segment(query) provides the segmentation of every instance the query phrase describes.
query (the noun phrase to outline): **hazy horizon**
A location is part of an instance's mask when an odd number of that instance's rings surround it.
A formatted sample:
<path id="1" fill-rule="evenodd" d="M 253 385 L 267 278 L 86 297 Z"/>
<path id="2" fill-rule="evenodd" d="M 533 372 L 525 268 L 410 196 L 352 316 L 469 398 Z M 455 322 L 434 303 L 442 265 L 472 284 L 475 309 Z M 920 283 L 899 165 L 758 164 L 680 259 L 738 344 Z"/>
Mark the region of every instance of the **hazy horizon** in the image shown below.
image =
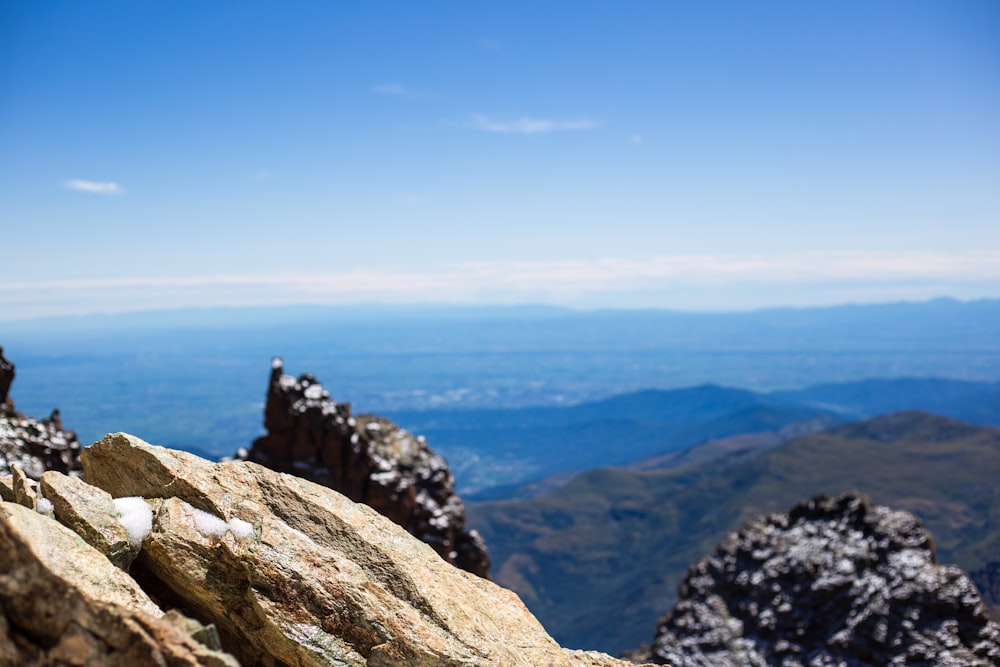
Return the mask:
<path id="1" fill-rule="evenodd" d="M 136 322 L 169 324 L 185 322 L 194 324 L 204 323 L 210 326 L 229 321 L 239 324 L 256 325 L 259 321 L 255 316 L 262 313 L 281 314 L 343 315 L 351 318 L 388 316 L 392 318 L 439 316 L 480 317 L 539 316 L 559 313 L 574 314 L 589 314 L 622 312 L 635 313 L 643 312 L 683 316 L 713 315 L 728 316 L 763 314 L 776 312 L 821 311 L 861 308 L 872 309 L 940 304 L 985 304 L 999 302 L 1000 298 L 982 297 L 965 299 L 948 296 L 938 296 L 924 299 L 872 301 L 848 301 L 825 304 L 793 305 L 782 304 L 731 308 L 671 308 L 647 306 L 612 305 L 584 306 L 536 302 L 505 303 L 417 302 L 395 303 L 381 302 L 331 303 L 287 302 L 244 305 L 194 305 L 154 308 L 120 306 L 114 310 L 88 310 L 84 312 L 67 312 L 31 314 L 0 312 L 0 323 L 21 326 L 61 322 L 67 320 L 79 322 L 126 318 Z M 250 316 L 249 320 L 241 320 L 240 316 Z"/>

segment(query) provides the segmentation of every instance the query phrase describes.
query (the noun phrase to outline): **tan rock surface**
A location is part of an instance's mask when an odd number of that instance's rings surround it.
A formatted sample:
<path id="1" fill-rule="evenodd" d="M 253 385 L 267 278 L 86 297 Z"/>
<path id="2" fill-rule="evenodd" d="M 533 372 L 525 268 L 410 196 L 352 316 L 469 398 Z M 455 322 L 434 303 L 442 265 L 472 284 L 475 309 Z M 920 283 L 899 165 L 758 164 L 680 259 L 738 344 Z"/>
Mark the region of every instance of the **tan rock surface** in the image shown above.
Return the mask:
<path id="1" fill-rule="evenodd" d="M 12 485 L 14 502 L 27 508 L 31 509 L 35 509 L 37 505 L 37 493 L 34 487 L 34 482 L 28 479 L 23 470 L 19 467 L 15 465 L 10 467 L 12 478 Z"/>
<path id="2" fill-rule="evenodd" d="M 513 593 L 443 562 L 432 549 L 374 511 L 320 485 L 245 462 L 212 463 L 186 453 L 153 446 L 125 434 L 112 434 L 83 451 L 85 479 L 114 495 L 164 498 L 137 562 L 201 617 L 219 627 L 224 646 L 248 665 L 544 665 L 628 665 L 607 655 L 561 650 Z M 225 530 L 233 518 L 253 524 L 248 539 L 237 539 L 238 530 Z M 217 518 L 198 513 L 195 509 L 213 513 Z"/>
<path id="3" fill-rule="evenodd" d="M 118 519 L 118 513 L 110 494 L 77 478 L 53 471 L 42 474 L 40 485 L 43 497 L 52 502 L 55 518 L 80 536 L 90 545 L 102 553 L 115 565 L 126 570 L 138 552 L 138 548 L 131 547 L 126 531 Z"/>
<path id="4" fill-rule="evenodd" d="M 56 521 L 16 504 L 0 502 L 0 665 L 24 667 L 48 665 L 95 665 L 139 667 L 158 665 L 185 666 L 236 667 L 232 657 L 209 649 L 195 641 L 181 624 L 164 618 L 160 610 L 130 577 L 112 565 L 105 557 Z"/>

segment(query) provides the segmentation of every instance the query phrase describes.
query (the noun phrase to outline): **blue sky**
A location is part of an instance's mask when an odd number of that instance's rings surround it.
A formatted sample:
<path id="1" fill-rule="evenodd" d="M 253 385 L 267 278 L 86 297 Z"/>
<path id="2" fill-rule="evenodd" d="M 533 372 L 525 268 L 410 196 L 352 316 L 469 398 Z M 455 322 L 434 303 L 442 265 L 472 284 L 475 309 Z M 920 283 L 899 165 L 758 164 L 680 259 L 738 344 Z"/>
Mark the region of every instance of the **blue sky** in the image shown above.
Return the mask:
<path id="1" fill-rule="evenodd" d="M 0 18 L 0 320 L 41 315 L 191 306 L 364 302 L 549 303 L 583 307 L 658 307 L 703 310 L 953 297 L 1000 297 L 1000 4 L 994 2 L 457 2 L 3 2 Z"/>

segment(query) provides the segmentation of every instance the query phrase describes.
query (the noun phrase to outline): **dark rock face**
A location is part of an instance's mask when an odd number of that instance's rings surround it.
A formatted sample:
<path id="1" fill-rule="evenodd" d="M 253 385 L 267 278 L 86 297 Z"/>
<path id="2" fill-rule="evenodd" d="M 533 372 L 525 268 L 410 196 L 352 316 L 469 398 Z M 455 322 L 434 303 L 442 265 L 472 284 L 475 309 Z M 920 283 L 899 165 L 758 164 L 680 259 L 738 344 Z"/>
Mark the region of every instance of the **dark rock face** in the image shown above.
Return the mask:
<path id="1" fill-rule="evenodd" d="M 13 410 L 13 403 L 9 398 L 9 390 L 15 376 L 15 366 L 3 356 L 3 350 L 0 346 L 0 411 L 6 410 Z"/>
<path id="2" fill-rule="evenodd" d="M 335 402 L 314 376 L 306 374 L 297 378 L 284 374 L 281 359 L 274 359 L 265 410 L 264 425 L 268 434 L 255 440 L 250 450 L 238 452 L 238 457 L 256 462 L 278 471 L 290 473 L 327 486 L 358 502 L 367 504 L 434 548 L 446 561 L 482 577 L 488 575 L 489 555 L 478 532 L 466 528 L 464 504 L 454 491 L 454 479 L 445 460 L 430 449 L 422 437 L 415 437 L 388 420 L 372 415 L 351 416 L 350 404 Z"/>
<path id="3" fill-rule="evenodd" d="M 9 391 L 15 375 L 14 365 L 3 357 L 3 351 L 0 347 L 0 473 L 6 473 L 11 465 L 17 465 L 32 479 L 38 480 L 45 471 L 52 470 L 64 473 L 79 473 L 81 469 L 79 458 L 81 445 L 75 432 L 64 429 L 58 409 L 54 410 L 47 419 L 39 420 L 26 416 L 15 410 Z"/>
<path id="4" fill-rule="evenodd" d="M 833 498 L 819 496 L 788 511 L 759 518 L 726 538 L 714 554 L 693 565 L 680 589 L 680 602 L 660 621 L 651 655 L 656 662 L 681 666 L 810 665 L 1000 665 L 1000 626 L 990 621 L 975 585 L 958 567 L 937 565 L 931 538 L 913 515 L 878 506 L 856 493 Z"/>
<path id="5" fill-rule="evenodd" d="M 976 571 L 969 572 L 970 578 L 975 582 L 983 597 L 985 603 L 994 619 L 1000 618 L 1000 561 L 992 561 Z"/>

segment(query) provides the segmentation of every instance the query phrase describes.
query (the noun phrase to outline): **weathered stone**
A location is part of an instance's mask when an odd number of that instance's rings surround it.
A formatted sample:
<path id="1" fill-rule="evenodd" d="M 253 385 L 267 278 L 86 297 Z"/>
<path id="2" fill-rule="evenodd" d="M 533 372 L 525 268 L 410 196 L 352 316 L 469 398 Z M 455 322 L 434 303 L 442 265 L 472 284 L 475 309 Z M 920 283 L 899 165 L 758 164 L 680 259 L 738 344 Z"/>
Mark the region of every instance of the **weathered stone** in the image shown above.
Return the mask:
<path id="1" fill-rule="evenodd" d="M 329 487 L 357 502 L 365 503 L 430 545 L 445 560 L 461 568 L 484 577 L 488 575 L 490 561 L 485 545 L 477 532 L 467 528 L 464 504 L 454 490 L 454 478 L 445 460 L 430 449 L 422 438 L 415 437 L 387 419 L 371 415 L 352 417 L 349 403 L 336 403 L 313 375 L 305 374 L 296 379 L 283 373 L 281 359 L 274 359 L 266 402 L 264 424 L 268 433 L 254 442 L 252 448 L 238 457 L 259 463 L 277 471 L 290 473 Z"/>
<path id="2" fill-rule="evenodd" d="M 0 475 L 0 500 L 10 502 L 14 502 L 13 481 L 13 474 L 7 474 L 5 475 Z"/>
<path id="3" fill-rule="evenodd" d="M 55 665 L 104 665 L 112 667 L 180 666 L 237 667 L 231 656 L 209 649 L 192 638 L 184 625 L 167 618 L 134 581 L 74 533 L 53 520 L 19 505 L 0 502 L 0 665 L 24 667 Z"/>
<path id="4" fill-rule="evenodd" d="M 128 535 L 119 520 L 119 514 L 110 494 L 77 478 L 53 471 L 48 471 L 41 476 L 40 485 L 43 496 L 52 503 L 55 519 L 81 536 L 90 545 L 106 556 L 114 564 L 125 571 L 140 550 L 130 545 Z"/>
<path id="5" fill-rule="evenodd" d="M 247 462 L 211 463 L 190 454 L 153 446 L 125 434 L 113 434 L 83 451 L 85 479 L 114 495 L 163 498 L 136 564 L 195 616 L 218 627 L 223 645 L 247 665 L 530 665 L 626 665 L 606 655 L 561 650 L 513 593 L 447 564 L 431 548 L 373 510 L 323 486 Z"/>
<path id="6" fill-rule="evenodd" d="M 158 617 L 163 613 L 128 575 L 113 567 L 104 556 L 85 543 L 79 536 L 51 519 L 15 504 L 6 503 L 1 506 L 0 519 L 4 524 L 7 537 L 30 549 L 36 559 L 53 576 L 63 580 L 79 593 L 103 602 L 120 604 Z"/>
<path id="7" fill-rule="evenodd" d="M 936 564 L 931 538 L 912 514 L 877 506 L 859 494 L 846 494 L 835 499 L 819 496 L 788 511 L 756 519 L 742 529 L 726 537 L 714 554 L 694 564 L 680 588 L 678 605 L 660 621 L 651 655 L 658 662 L 681 666 L 808 665 L 910 665 L 987 666 L 1000 664 L 1000 627 L 990 621 L 974 584 L 956 567 Z"/>
<path id="8" fill-rule="evenodd" d="M 37 509 L 37 493 L 33 482 L 29 481 L 23 470 L 18 465 L 11 466 L 13 497 L 13 501 L 18 504 L 30 509 Z"/>

